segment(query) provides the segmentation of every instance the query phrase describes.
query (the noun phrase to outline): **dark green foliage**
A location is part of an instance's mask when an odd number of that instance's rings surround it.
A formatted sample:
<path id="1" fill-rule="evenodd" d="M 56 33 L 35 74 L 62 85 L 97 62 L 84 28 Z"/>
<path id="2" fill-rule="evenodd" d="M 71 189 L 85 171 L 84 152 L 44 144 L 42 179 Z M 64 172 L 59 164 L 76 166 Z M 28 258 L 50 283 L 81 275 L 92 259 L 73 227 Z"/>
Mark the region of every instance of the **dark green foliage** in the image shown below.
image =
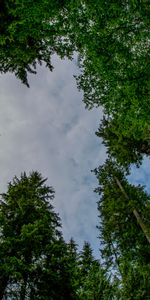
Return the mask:
<path id="1" fill-rule="evenodd" d="M 96 191 L 100 196 L 100 200 L 98 202 L 98 207 L 100 222 L 99 228 L 100 232 L 101 253 L 107 267 L 114 273 L 115 269 L 121 278 L 120 284 L 122 284 L 124 293 L 128 293 L 129 285 L 133 288 L 134 278 L 137 269 L 139 281 L 145 280 L 144 286 L 146 289 L 143 295 L 148 295 L 150 286 L 148 278 L 150 262 L 150 245 L 146 236 L 150 236 L 149 208 L 150 202 L 150 197 L 144 190 L 143 186 L 134 186 L 129 184 L 124 174 L 124 169 L 119 166 L 113 161 L 107 160 L 105 164 L 94 171 L 100 184 Z M 141 282 L 138 289 L 135 290 L 133 299 L 140 299 L 138 294 L 142 295 L 143 291 Z M 135 210 L 138 214 L 139 218 L 136 218 Z M 129 299 L 124 297 L 120 299 Z M 118 184 L 119 181 L 120 187 Z"/>
<path id="2" fill-rule="evenodd" d="M 107 277 L 106 271 L 101 267 L 98 261 L 94 261 L 89 271 L 84 280 L 82 287 L 79 292 L 79 299 L 82 300 L 100 300 L 98 299 L 105 300 L 109 300 L 114 299 L 113 297 L 115 293 L 114 294 L 114 290 L 113 285 L 112 285 Z"/>
<path id="3" fill-rule="evenodd" d="M 98 106 L 103 106 L 103 110 L 109 121 L 105 117 L 98 133 L 104 140 L 104 144 L 108 147 L 108 153 L 116 158 L 118 162 L 128 168 L 131 163 L 140 164 L 142 160 L 143 154 L 149 155 L 150 137 L 150 83 L 149 44 L 150 6 L 149 1 L 114 1 L 92 1 L 81 0 L 72 2 L 72 10 L 68 11 L 67 15 L 68 23 L 68 36 L 73 43 L 75 42 L 76 48 L 79 53 L 78 64 L 81 72 L 77 79 L 77 84 L 84 94 L 84 100 L 86 107 L 91 108 L 95 105 Z"/>
<path id="4" fill-rule="evenodd" d="M 84 18 L 78 19 L 78 27 L 84 28 L 76 38 L 82 45 L 82 54 L 80 64 L 83 72 L 79 78 L 79 85 L 85 93 L 85 102 L 90 108 L 90 106 L 103 104 L 108 112 L 108 113 L 125 108 L 130 101 L 134 98 L 135 104 L 139 101 L 144 98 L 144 104 L 148 98 L 148 81 L 149 67 L 147 59 L 149 48 L 149 33 L 148 29 L 149 23 L 149 17 L 150 7 L 148 1 L 144 1 L 140 2 L 134 1 L 127 2 L 123 1 L 115 1 L 115 3 L 111 1 L 86 1 L 82 1 L 81 7 L 84 7 Z M 136 113 L 140 115 L 140 111 Z M 85 26 L 85 19 L 87 23 Z M 120 100 L 122 104 L 120 106 Z"/>
<path id="5" fill-rule="evenodd" d="M 80 285 L 78 289 L 78 296 L 80 300 L 100 300 L 98 299 L 104 300 L 108 300 L 113 299 L 113 285 L 111 284 L 106 272 L 102 267 L 99 261 L 95 259 L 94 258 L 92 252 L 93 252 L 89 243 L 88 242 L 84 242 L 84 244 L 81 252 L 80 253 L 78 265 L 79 264 Z"/>
<path id="6" fill-rule="evenodd" d="M 100 266 L 99 262 L 94 259 L 89 243 L 85 242 L 82 251 L 78 253 L 77 245 L 72 238 L 68 244 L 64 242 L 60 228 L 60 219 L 55 212 L 51 203 L 54 197 L 54 190 L 45 184 L 45 179 L 37 172 L 33 172 L 28 176 L 24 172 L 20 178 L 14 177 L 13 181 L 9 183 L 7 193 L 1 195 L 0 218 L 1 237 L 0 242 L 0 257 L 1 255 L 0 267 L 1 271 L 0 276 L 0 299 L 15 299 L 25 300 L 29 299 L 50 300 L 73 300 L 92 299 L 93 295 L 97 293 L 96 300 L 102 294 L 110 292 L 110 285 L 105 273 Z M 99 290 L 96 289 L 95 283 L 99 284 Z"/>
<path id="7" fill-rule="evenodd" d="M 112 3 L 112 1 L 88 1 L 82 1 L 83 19 L 78 17 L 75 24 L 76 32 L 76 42 L 79 53 L 79 65 L 81 72 L 77 79 L 78 86 L 84 93 L 84 102 L 88 108 L 92 108 L 94 105 L 99 106 L 103 105 L 104 113 L 109 116 L 114 120 L 122 141 L 124 138 L 131 142 L 135 141 L 136 145 L 139 142 L 144 143 L 149 141 L 150 135 L 150 99 L 150 86 L 149 81 L 150 75 L 149 52 L 149 22 L 150 6 L 149 1 L 116 1 Z"/>
<path id="8" fill-rule="evenodd" d="M 134 134 L 127 135 L 127 132 L 124 132 L 124 128 L 123 128 L 122 124 L 119 123 L 117 119 L 113 119 L 104 117 L 97 132 L 96 133 L 97 136 L 103 138 L 102 142 L 106 147 L 108 155 L 114 157 L 117 161 L 119 163 L 123 166 L 127 168 L 131 165 L 130 164 L 134 163 L 138 166 L 141 164 L 144 154 L 149 156 L 150 154 L 150 139 L 147 134 L 147 140 L 146 137 L 143 140 L 139 139 L 139 140 L 134 137 Z"/>
<path id="9" fill-rule="evenodd" d="M 60 228 L 60 220 L 58 216 L 54 211 L 51 202 L 54 197 L 54 189 L 45 185 L 45 181 L 39 173 L 34 172 L 29 175 L 23 174 L 19 180 L 16 176 L 8 186 L 8 190 L 6 194 L 2 194 L 0 213 L 1 239 L 0 241 L 1 267 L 0 281 L 1 299 L 7 298 L 24 300 L 27 299 L 62 299 L 74 299 L 74 292 L 71 284 L 70 275 L 70 271 L 68 263 L 68 259 L 67 246 L 63 240 Z"/>
<path id="10" fill-rule="evenodd" d="M 46 0 L 42 1 L 20 0 L 0 0 L 0 73 L 12 72 L 28 86 L 27 73 L 36 73 L 37 64 L 45 64 L 52 71 L 51 57 L 55 52 L 62 58 L 66 56 L 71 60 L 74 50 L 78 52 L 78 65 L 81 72 L 77 79 L 78 88 L 83 91 L 86 107 L 102 106 L 105 115 L 96 134 L 103 139 L 109 158 L 104 165 L 94 170 L 100 186 L 95 190 L 100 196 L 98 203 L 98 208 L 100 220 L 99 230 L 101 252 L 105 270 L 98 261 L 94 259 L 89 243 L 85 242 L 82 250 L 79 254 L 77 246 L 72 238 L 67 245 L 63 240 L 60 221 L 50 202 L 54 197 L 54 192 L 52 188 L 45 185 L 45 181 L 39 173 L 34 172 L 27 176 L 24 172 L 19 180 L 16 176 L 13 182 L 9 184 L 7 193 L 2 195 L 0 214 L 0 270 L 0 299 L 77 300 L 104 300 L 117 299 L 122 300 L 133 299 L 138 300 L 143 299 L 148 300 L 150 293 L 150 223 L 149 219 L 150 209 L 150 197 L 140 185 L 136 187 L 128 183 L 126 176 L 132 163 L 139 166 L 142 161 L 143 155 L 150 155 L 150 81 L 149 46 L 150 4 L 148 0 L 142 1 L 78 0 L 72 1 Z M 108 275 L 113 274 L 111 282 Z"/>
<path id="11" fill-rule="evenodd" d="M 149 300 L 150 290 L 149 275 L 150 277 L 150 267 L 148 264 L 146 267 L 144 266 L 134 264 L 129 266 L 129 262 L 126 262 L 123 268 L 127 269 L 126 266 L 127 264 L 128 266 L 128 271 L 125 271 L 125 275 L 122 281 L 122 285 L 123 287 L 121 291 L 121 295 L 120 299 L 123 300 L 130 300 L 134 299 L 135 300 L 139 300 L 143 299 L 145 300 Z"/>
<path id="12" fill-rule="evenodd" d="M 73 238 L 71 238 L 69 243 L 67 245 L 67 249 L 68 263 L 71 275 L 71 277 L 70 279 L 73 287 L 76 292 L 76 296 L 78 300 L 77 293 L 80 286 L 80 282 L 81 280 L 79 272 L 79 262 L 78 264 L 79 258 L 78 247 Z"/>
<path id="13" fill-rule="evenodd" d="M 94 258 L 92 252 L 93 252 L 89 243 L 88 242 L 84 242 L 83 248 L 80 254 L 80 258 L 79 262 L 80 268 L 81 276 L 84 280 L 84 278 L 88 273 L 91 268 L 92 264 L 93 266 Z"/>
<path id="14" fill-rule="evenodd" d="M 149 250 L 150 252 L 150 247 L 147 241 L 144 233 L 137 222 L 133 212 L 134 209 L 137 209 L 143 221 L 149 227 L 149 210 L 150 196 L 145 193 L 142 186 L 138 186 L 136 187 L 128 183 L 128 182 L 121 167 L 117 166 L 116 163 L 107 160 L 105 164 L 97 169 L 95 171 L 99 184 L 99 186 L 95 191 L 100 194 L 101 197 L 98 203 L 98 209 L 101 217 L 100 222 L 100 234 L 102 241 L 106 247 L 106 249 L 104 245 L 102 252 L 110 251 L 110 257 L 114 255 L 114 250 L 115 248 L 120 258 L 122 254 L 122 257 L 127 256 L 131 260 L 135 260 L 139 259 L 141 261 L 147 259 L 149 262 L 148 256 Z M 116 177 L 118 179 L 123 187 L 124 191 L 126 191 L 128 197 L 127 199 L 120 189 L 116 181 Z M 144 256 L 144 252 L 148 254 Z"/>
<path id="15" fill-rule="evenodd" d="M 65 20 L 63 18 L 64 11 L 68 1 L 50 0 L 38 1 L 22 0 L 1 0 L 0 4 L 1 8 L 0 15 L 0 72 L 14 72 L 17 77 L 28 86 L 27 73 L 35 73 L 37 64 L 45 63 L 47 67 L 51 70 L 53 69 L 51 62 L 51 54 L 57 53 L 61 58 L 66 55 L 71 59 L 72 50 L 72 46 L 67 39 L 64 27 Z"/>

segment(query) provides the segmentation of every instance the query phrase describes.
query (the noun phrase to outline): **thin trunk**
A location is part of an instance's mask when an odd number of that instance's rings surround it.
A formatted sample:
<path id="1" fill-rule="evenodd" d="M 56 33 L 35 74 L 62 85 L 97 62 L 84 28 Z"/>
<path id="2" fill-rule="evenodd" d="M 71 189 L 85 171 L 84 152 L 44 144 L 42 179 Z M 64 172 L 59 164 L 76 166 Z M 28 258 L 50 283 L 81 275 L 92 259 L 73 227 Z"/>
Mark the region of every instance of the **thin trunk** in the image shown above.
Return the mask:
<path id="1" fill-rule="evenodd" d="M 146 237 L 147 240 L 150 244 L 150 236 L 149 231 L 146 226 L 143 222 L 141 217 L 137 210 L 134 207 L 132 211 L 135 217 L 143 232 Z M 124 189 L 121 183 L 117 177 L 115 175 L 114 177 L 118 186 L 125 197 L 125 198 L 129 200 L 129 198 Z"/>

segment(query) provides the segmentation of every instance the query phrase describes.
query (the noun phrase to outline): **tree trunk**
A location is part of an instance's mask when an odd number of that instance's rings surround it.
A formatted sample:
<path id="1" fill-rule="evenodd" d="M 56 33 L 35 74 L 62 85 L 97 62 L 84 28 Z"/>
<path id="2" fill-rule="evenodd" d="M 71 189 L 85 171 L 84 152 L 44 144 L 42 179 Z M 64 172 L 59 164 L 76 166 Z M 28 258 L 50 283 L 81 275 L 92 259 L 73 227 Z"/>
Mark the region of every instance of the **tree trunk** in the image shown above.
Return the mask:
<path id="1" fill-rule="evenodd" d="M 150 236 L 149 231 L 146 226 L 143 222 L 141 217 L 137 210 L 134 207 L 132 211 L 135 217 L 143 232 L 148 242 L 149 244 L 150 242 Z M 129 198 L 119 180 L 115 175 L 114 177 L 118 186 L 125 197 L 125 198 L 129 200 Z"/>

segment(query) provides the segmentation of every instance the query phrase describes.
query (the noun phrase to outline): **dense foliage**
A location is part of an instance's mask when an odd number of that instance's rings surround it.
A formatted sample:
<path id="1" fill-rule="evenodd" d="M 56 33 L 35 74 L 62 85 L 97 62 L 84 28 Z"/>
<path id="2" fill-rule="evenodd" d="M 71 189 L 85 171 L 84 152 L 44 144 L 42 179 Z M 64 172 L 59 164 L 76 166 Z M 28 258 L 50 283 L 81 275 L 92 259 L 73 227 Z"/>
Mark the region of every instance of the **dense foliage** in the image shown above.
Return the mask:
<path id="1" fill-rule="evenodd" d="M 100 200 L 98 202 L 98 208 L 100 220 L 99 230 L 100 230 L 101 251 L 102 257 L 105 261 L 106 265 L 110 270 L 119 274 L 118 276 L 122 278 L 121 283 L 123 287 L 122 295 L 126 294 L 129 296 L 121 299 L 142 299 L 143 294 L 147 300 L 148 299 L 150 288 L 149 280 L 150 270 L 150 226 L 149 217 L 150 197 L 144 190 L 142 186 L 136 186 L 129 184 L 124 174 L 124 170 L 113 161 L 107 160 L 105 164 L 95 170 L 99 185 L 96 191 L 100 196 Z M 135 275 L 137 278 L 137 286 L 135 291 L 134 289 Z"/>
<path id="2" fill-rule="evenodd" d="M 77 19 L 77 23 L 74 28 L 78 28 L 76 38 L 79 53 L 79 65 L 81 73 L 77 79 L 78 86 L 84 93 L 84 101 L 87 107 L 91 109 L 94 105 L 98 106 L 102 105 L 105 113 L 109 118 L 113 120 L 114 126 L 113 132 L 117 130 L 116 134 L 119 141 L 119 148 L 121 143 L 126 144 L 129 140 L 129 146 L 134 140 L 135 146 L 141 143 L 147 143 L 149 146 L 150 136 L 150 83 L 149 44 L 150 6 L 149 1 L 93 1 L 81 1 L 84 8 L 83 18 Z M 132 157 L 130 162 L 136 162 L 137 157 Z M 131 151 L 131 156 L 134 151 L 132 146 Z M 139 147 L 138 149 L 138 157 L 140 154 Z M 121 150 L 125 150 L 123 146 Z"/>
<path id="3" fill-rule="evenodd" d="M 57 53 L 61 58 L 66 55 L 70 58 L 72 51 L 72 45 L 69 45 L 64 28 L 63 12 L 68 1 L 50 0 L 38 1 L 22 0 L 24 1 L 12 0 L 2 0 L 0 3 L 1 7 L 0 16 L 0 71 L 5 73 L 8 72 L 14 72 L 17 77 L 28 86 L 27 73 L 36 73 L 37 62 L 40 64 L 45 63 L 50 70 L 54 69 L 51 63 L 51 58 L 52 54 Z"/>
<path id="4" fill-rule="evenodd" d="M 0 255 L 1 259 L 0 288 L 0 299 L 44 299 L 106 300 L 113 299 L 124 300 L 137 299 L 149 300 L 150 290 L 149 278 L 150 274 L 150 224 L 149 220 L 150 206 L 150 196 L 145 192 L 144 187 L 131 185 L 127 180 L 127 176 L 133 164 L 139 167 L 142 162 L 144 155 L 150 156 L 150 79 L 149 46 L 150 4 L 148 0 L 141 1 L 133 0 L 129 1 L 79 0 L 46 0 L 42 1 L 18 0 L 0 0 L 0 73 L 12 72 L 24 83 L 29 86 L 27 77 L 28 73 L 36 73 L 37 64 L 45 63 L 48 68 L 52 71 L 51 57 L 55 53 L 62 58 L 66 56 L 71 59 L 75 50 L 78 52 L 78 66 L 81 74 L 76 78 L 78 88 L 82 90 L 85 104 L 87 108 L 102 106 L 104 115 L 96 135 L 102 139 L 108 154 L 108 159 L 105 164 L 94 170 L 100 186 L 95 190 L 100 196 L 98 203 L 98 208 L 100 220 L 99 229 L 100 245 L 103 267 L 98 260 L 94 259 L 90 245 L 85 241 L 82 251 L 78 251 L 78 247 L 72 238 L 69 243 L 65 243 L 60 229 L 61 225 L 59 217 L 54 211 L 51 201 L 54 197 L 54 192 L 52 188 L 45 185 L 45 181 L 39 173 L 34 172 L 27 176 L 24 172 L 19 180 L 16 176 L 8 186 L 7 194 L 2 194 L 0 210 Z"/>
<path id="5" fill-rule="evenodd" d="M 135 139 L 134 134 L 130 134 L 129 138 L 124 132 L 124 129 L 122 125 L 114 118 L 113 119 L 109 117 L 103 117 L 103 120 L 102 120 L 98 130 L 96 133 L 97 136 L 102 138 L 102 142 L 106 147 L 108 155 L 115 158 L 117 162 L 128 169 L 129 169 L 130 165 L 134 163 L 139 167 L 142 162 L 143 157 L 144 155 L 149 156 L 150 156 L 150 139 Z"/>
<path id="6" fill-rule="evenodd" d="M 60 229 L 61 225 L 59 216 L 54 211 L 53 205 L 51 203 L 54 197 L 54 192 L 53 188 L 46 185 L 44 180 L 39 172 L 32 172 L 28 177 L 24 172 L 20 178 L 14 177 L 13 181 L 8 184 L 8 189 L 6 193 L 1 195 L 0 212 L 0 271 L 0 299 L 15 299 L 25 300 L 29 299 L 54 300 L 63 300 L 67 299 L 71 300 L 82 299 L 88 284 L 86 284 L 96 262 L 98 275 L 105 284 L 105 288 L 101 285 L 100 294 L 104 290 L 110 290 L 110 285 L 104 270 L 101 267 L 99 262 L 95 260 L 92 255 L 92 251 L 89 244 L 85 243 L 81 252 L 79 253 L 76 245 L 73 239 L 67 244 L 64 240 Z"/>
<path id="7" fill-rule="evenodd" d="M 67 247 L 63 239 L 60 229 L 60 220 L 58 216 L 55 212 L 51 203 L 54 197 L 54 189 L 45 185 L 45 181 L 39 173 L 32 172 L 29 177 L 24 172 L 19 180 L 16 176 L 8 186 L 8 190 L 6 194 L 2 194 L 0 213 L 1 238 L 0 243 L 1 268 L 0 279 L 0 299 L 57 299 L 74 299 L 73 294 L 73 289 L 70 282 L 70 273 L 67 261 Z"/>

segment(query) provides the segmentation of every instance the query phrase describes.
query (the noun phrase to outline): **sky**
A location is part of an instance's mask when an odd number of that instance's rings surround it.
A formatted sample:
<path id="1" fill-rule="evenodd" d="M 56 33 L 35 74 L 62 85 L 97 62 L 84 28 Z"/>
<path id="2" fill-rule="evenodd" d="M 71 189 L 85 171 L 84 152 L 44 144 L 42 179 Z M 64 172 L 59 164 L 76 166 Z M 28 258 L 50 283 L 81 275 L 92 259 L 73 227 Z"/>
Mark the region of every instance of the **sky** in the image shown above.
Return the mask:
<path id="1" fill-rule="evenodd" d="M 53 57 L 54 72 L 51 72 L 44 67 L 39 67 L 36 75 L 30 75 L 29 80 L 30 88 L 25 87 L 13 74 L 4 74 L 0 76 L 0 161 L 1 170 L 0 183 L 0 193 L 6 192 L 7 184 L 15 175 L 20 176 L 21 172 L 39 171 L 44 178 L 48 178 L 47 184 L 54 187 L 56 193 L 54 203 L 55 209 L 59 214 L 62 221 L 63 234 L 66 241 L 73 237 L 81 250 L 84 241 L 90 242 L 95 256 L 99 258 L 99 248 L 98 231 L 96 228 L 98 221 L 97 205 L 98 197 L 93 191 L 97 186 L 97 182 L 95 177 L 91 170 L 102 164 L 106 158 L 106 152 L 100 138 L 95 135 L 95 132 L 98 128 L 102 114 L 101 108 L 88 111 L 82 101 L 82 93 L 77 90 L 76 82 L 73 76 L 78 73 L 76 61 L 60 60 L 57 56 Z M 128 180 L 135 184 L 147 184 L 147 191 L 150 187 L 149 180 L 150 160 L 146 159 L 140 169 L 133 168 L 132 173 Z"/>
<path id="2" fill-rule="evenodd" d="M 8 183 L 15 175 L 20 176 L 21 172 L 39 171 L 44 177 L 48 178 L 47 184 L 54 187 L 56 193 L 54 203 L 55 209 L 59 214 L 61 218 L 64 237 L 67 242 L 72 236 L 81 248 L 85 240 L 90 242 L 95 254 L 98 255 L 99 241 L 97 237 L 99 233 L 95 226 L 98 225 L 97 208 L 97 203 L 98 197 L 93 191 L 97 184 L 96 178 L 91 170 L 103 163 L 106 157 L 105 149 L 99 138 L 94 135 L 99 125 L 102 114 L 101 109 L 86 110 L 82 98 L 82 93 L 77 90 L 75 78 L 72 76 L 78 73 L 76 61 L 60 60 L 56 55 L 53 58 L 54 71 L 52 73 L 44 67 L 39 67 L 36 75 L 30 75 L 29 80 L 30 88 L 25 87 L 13 74 L 4 74 L 0 76 L 0 139 L 1 143 L 0 152 L 0 164 L 1 168 L 0 185 L 0 193 L 5 192 Z"/>
<path id="3" fill-rule="evenodd" d="M 132 171 L 130 176 L 128 178 L 129 182 L 135 185 L 139 185 L 139 184 L 145 187 L 145 191 L 150 194 L 150 161 L 149 157 L 144 157 L 142 165 L 141 164 L 140 168 L 136 168 L 135 166 L 132 167 Z"/>

